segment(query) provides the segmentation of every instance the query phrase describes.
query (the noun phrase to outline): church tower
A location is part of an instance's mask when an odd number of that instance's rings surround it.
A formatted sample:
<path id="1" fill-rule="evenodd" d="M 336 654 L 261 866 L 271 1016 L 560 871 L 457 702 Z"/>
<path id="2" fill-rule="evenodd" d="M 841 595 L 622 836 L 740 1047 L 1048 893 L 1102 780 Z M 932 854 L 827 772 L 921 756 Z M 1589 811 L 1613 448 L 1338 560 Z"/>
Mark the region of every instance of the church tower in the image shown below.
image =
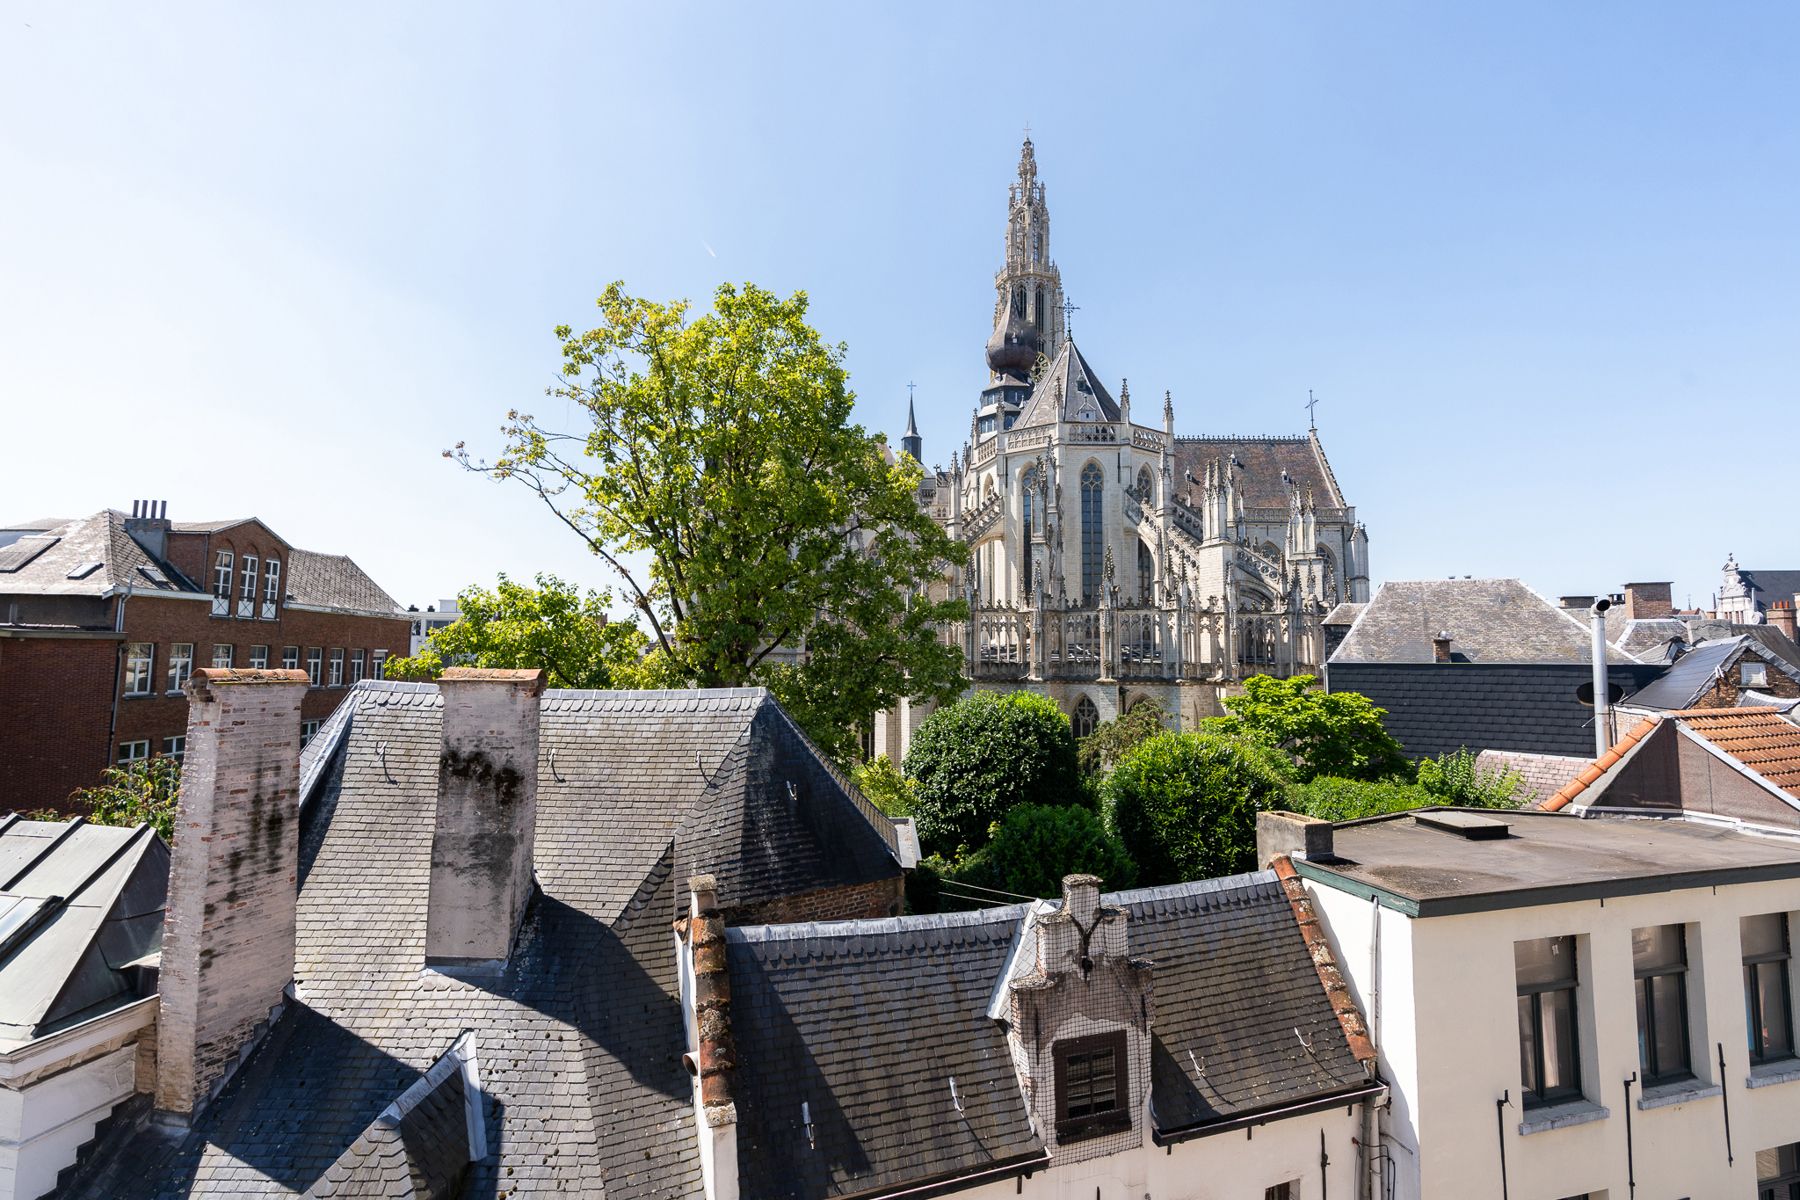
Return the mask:
<path id="1" fill-rule="evenodd" d="M 1031 374 L 1040 356 L 1053 361 L 1066 338 L 1064 300 L 1059 270 L 1050 255 L 1050 228 L 1044 185 L 1039 181 L 1033 143 L 1027 136 L 1022 145 L 1016 182 L 1010 185 L 1003 265 L 995 278 L 996 295 L 994 326 L 985 350 L 990 382 L 983 392 L 975 421 L 978 438 L 1008 428 L 1031 391 Z"/>

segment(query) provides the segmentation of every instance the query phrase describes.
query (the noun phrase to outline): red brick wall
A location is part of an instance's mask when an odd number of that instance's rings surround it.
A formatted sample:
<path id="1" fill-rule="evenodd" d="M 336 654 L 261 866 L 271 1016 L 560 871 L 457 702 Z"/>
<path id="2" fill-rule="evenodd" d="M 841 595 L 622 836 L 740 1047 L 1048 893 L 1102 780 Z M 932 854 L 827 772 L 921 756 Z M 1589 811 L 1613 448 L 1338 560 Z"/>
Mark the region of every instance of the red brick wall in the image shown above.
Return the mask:
<path id="1" fill-rule="evenodd" d="M 0 638 L 0 812 L 50 807 L 76 787 L 94 782 L 112 758 L 107 729 L 120 641 L 104 636 L 97 638 Z"/>
<path id="2" fill-rule="evenodd" d="M 0 660 L 0 737 L 40 741 L 65 761 L 57 771 L 38 770 L 15 782 L 10 766 L 0 789 L 5 808 L 63 807 L 70 789 L 97 783 L 102 768 L 116 760 L 121 743 L 147 739 L 152 753 L 162 752 L 165 737 L 186 735 L 187 703 L 185 696 L 167 694 L 170 646 L 191 641 L 196 669 L 210 665 L 215 644 L 234 646 L 233 666 L 248 667 L 251 645 L 269 645 L 270 666 L 279 669 L 284 646 L 299 646 L 302 671 L 308 647 L 322 650 L 321 681 L 328 680 L 331 649 L 345 650 L 344 686 L 310 688 L 302 703 L 302 720 L 324 720 L 349 691 L 352 651 L 364 650 L 365 677 L 372 677 L 373 650 L 385 649 L 390 657 L 402 657 L 409 648 L 410 617 L 404 614 L 389 618 L 343 615 L 280 609 L 278 619 L 270 621 L 212 617 L 209 602 L 139 595 L 126 601 L 124 642 L 150 642 L 155 645 L 151 695 L 117 699 L 117 726 L 108 740 L 114 696 L 123 692 L 122 672 L 115 683 L 114 658 L 119 642 L 104 642 L 104 671 L 91 662 L 97 651 L 72 649 L 87 644 L 63 639 L 7 640 L 39 649 Z M 14 719 L 14 695 L 37 706 L 38 715 L 23 723 Z"/>
<path id="3" fill-rule="evenodd" d="M 875 918 L 883 918 L 901 914 L 904 894 L 904 876 L 896 877 L 846 887 L 816 890 L 773 900 L 757 905 L 734 909 L 727 915 L 727 923 L 734 926 Z"/>

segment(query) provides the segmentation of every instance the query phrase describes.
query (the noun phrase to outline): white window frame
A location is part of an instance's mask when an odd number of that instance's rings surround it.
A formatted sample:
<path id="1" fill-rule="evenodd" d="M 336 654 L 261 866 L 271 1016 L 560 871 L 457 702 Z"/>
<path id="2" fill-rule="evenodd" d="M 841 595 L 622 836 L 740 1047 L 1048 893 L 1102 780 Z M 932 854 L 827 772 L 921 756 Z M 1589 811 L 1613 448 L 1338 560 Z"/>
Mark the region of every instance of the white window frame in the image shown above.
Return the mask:
<path id="1" fill-rule="evenodd" d="M 153 689 L 155 645 L 152 641 L 127 643 L 122 695 L 129 697 L 149 696 Z"/>
<path id="2" fill-rule="evenodd" d="M 303 750 L 316 734 L 320 725 L 320 720 L 307 720 L 302 723 L 300 746 Z"/>
<path id="3" fill-rule="evenodd" d="M 260 579 L 259 568 L 259 558 L 254 555 L 246 554 L 241 557 L 242 570 L 239 594 L 236 609 L 236 616 L 241 619 L 251 619 L 255 617 L 256 599 Z"/>
<path id="4" fill-rule="evenodd" d="M 361 682 L 365 673 L 365 651 L 361 649 L 351 650 L 350 663 L 350 681 L 352 685 Z"/>
<path id="5" fill-rule="evenodd" d="M 194 651 L 195 647 L 193 643 L 171 643 L 169 649 L 169 658 L 167 666 L 167 693 L 178 694 L 191 676 L 194 660 Z"/>
<path id="6" fill-rule="evenodd" d="M 210 665 L 214 668 L 230 669 L 233 665 L 235 654 L 235 644 L 214 643 Z"/>
<path id="7" fill-rule="evenodd" d="M 284 646 L 282 652 L 282 670 L 299 670 L 301 661 L 300 647 L 296 646 Z"/>
<path id="8" fill-rule="evenodd" d="M 328 660 L 328 686 L 335 688 L 344 687 L 344 676 L 345 652 L 343 648 L 332 648 Z"/>
<path id="9" fill-rule="evenodd" d="M 137 739 L 120 743 L 117 765 L 127 767 L 139 762 L 147 761 L 150 757 L 149 743 L 148 739 Z"/>
<path id="10" fill-rule="evenodd" d="M 1755 688 L 1768 687 L 1768 664 L 1759 661 L 1745 660 L 1740 663 L 1740 686 Z"/>
<path id="11" fill-rule="evenodd" d="M 213 592 L 212 615 L 217 616 L 229 616 L 233 590 L 235 558 L 231 550 L 222 549 L 216 552 Z"/>
<path id="12" fill-rule="evenodd" d="M 321 648 L 311 647 L 306 650 L 306 668 L 310 687 L 320 687 L 323 674 L 323 652 Z"/>
<path id="13" fill-rule="evenodd" d="M 371 666 L 373 678 L 379 680 L 385 679 L 385 667 L 389 652 L 385 649 L 377 649 L 372 652 L 372 661 Z"/>
<path id="14" fill-rule="evenodd" d="M 265 645 L 253 645 L 249 648 L 248 665 L 251 669 L 267 669 L 269 662 L 269 647 Z"/>
<path id="15" fill-rule="evenodd" d="M 186 734 L 163 737 L 162 755 L 172 759 L 179 763 L 184 759 Z"/>
<path id="16" fill-rule="evenodd" d="M 281 598 L 280 584 L 281 578 L 281 562 L 278 558 L 270 557 L 265 561 L 264 590 L 261 617 L 266 620 L 276 619 L 279 602 Z"/>

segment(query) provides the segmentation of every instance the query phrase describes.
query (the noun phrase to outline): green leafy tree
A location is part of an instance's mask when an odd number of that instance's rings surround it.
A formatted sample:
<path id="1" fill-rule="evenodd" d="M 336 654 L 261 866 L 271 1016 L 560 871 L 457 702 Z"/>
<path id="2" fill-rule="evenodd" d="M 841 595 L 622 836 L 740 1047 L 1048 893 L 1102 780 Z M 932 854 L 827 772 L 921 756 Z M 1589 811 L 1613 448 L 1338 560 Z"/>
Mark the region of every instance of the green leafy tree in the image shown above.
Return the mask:
<path id="1" fill-rule="evenodd" d="M 1259 674 L 1246 680 L 1243 694 L 1224 700 L 1228 715 L 1203 721 L 1205 731 L 1255 740 L 1291 755 L 1302 781 L 1320 775 L 1372 780 L 1407 773 L 1409 766 L 1401 746 L 1382 726 L 1385 711 L 1357 692 L 1323 692 L 1312 675 L 1299 675 L 1284 679 Z"/>
<path id="2" fill-rule="evenodd" d="M 1520 804 L 1518 793 L 1524 776 L 1508 768 L 1484 769 L 1479 765 L 1478 756 L 1466 748 L 1431 759 L 1421 759 L 1417 765 L 1417 784 L 1435 803 L 1484 808 L 1514 808 Z"/>
<path id="3" fill-rule="evenodd" d="M 1255 864 L 1255 813 L 1282 805 L 1287 783 L 1265 749 L 1242 739 L 1213 734 L 1168 732 L 1142 742 L 1123 757 L 1101 786 L 1108 823 L 1138 866 L 1140 884 L 1157 885 L 1225 875 L 1252 869 Z"/>
<path id="4" fill-rule="evenodd" d="M 989 843 L 951 873 L 948 880 L 1025 896 L 1052 898 L 1060 896 L 1062 879 L 1068 874 L 1091 874 L 1100 877 L 1110 891 L 1130 887 L 1136 880 L 1136 867 L 1124 846 L 1095 812 L 1083 807 L 1024 804 L 1011 809 L 994 829 Z"/>
<path id="5" fill-rule="evenodd" d="M 1286 808 L 1328 821 L 1346 821 L 1444 803 L 1422 787 L 1399 780 L 1364 780 L 1322 775 L 1291 788 L 1287 796 Z"/>
<path id="6" fill-rule="evenodd" d="M 784 299 L 753 285 L 719 287 L 711 311 L 694 317 L 687 302 L 661 303 L 631 296 L 616 282 L 599 298 L 600 324 L 583 332 L 560 326 L 563 378 L 547 394 L 581 412 L 585 428 L 560 432 L 517 410 L 508 414 L 506 447 L 493 462 L 475 462 L 460 445 L 450 453 L 470 469 L 523 485 L 615 572 L 674 677 L 698 686 L 768 685 L 824 751 L 846 762 L 855 754 L 859 726 L 900 697 L 946 701 L 961 688 L 961 654 L 938 637 L 938 623 L 965 615 L 961 600 L 933 598 L 929 587 L 966 554 L 915 502 L 921 468 L 904 455 L 891 462 L 882 442 L 854 424 L 842 344 L 830 345 L 807 323 L 804 292 Z"/>
<path id="7" fill-rule="evenodd" d="M 512 581 L 502 573 L 495 588 L 470 587 L 458 594 L 459 619 L 433 632 L 417 655 L 388 661 L 386 677 L 404 680 L 434 680 L 450 665 L 511 669 L 544 669 L 549 687 L 590 689 L 655 686 L 660 662 L 646 656 L 649 641 L 633 622 L 608 620 L 609 594 L 592 590 L 584 593 L 552 575 L 538 574 L 535 589 Z"/>
<path id="8" fill-rule="evenodd" d="M 149 759 L 104 770 L 100 785 L 75 790 L 69 797 L 69 803 L 86 810 L 87 819 L 94 824 L 114 826 L 135 826 L 148 822 L 165 841 L 173 841 L 180 785 L 180 765 L 177 759 L 159 755 Z M 60 820 L 64 817 L 48 812 L 43 819 Z"/>
<path id="9" fill-rule="evenodd" d="M 877 755 L 873 760 L 853 766 L 850 773 L 852 781 L 864 795 L 890 817 L 903 817 L 911 814 L 914 802 L 913 785 L 885 755 Z"/>
<path id="10" fill-rule="evenodd" d="M 1119 716 L 1098 725 L 1090 736 L 1077 740 L 1078 763 L 1084 774 L 1092 776 L 1101 775 L 1110 770 L 1124 754 L 1139 743 L 1166 730 L 1165 715 L 1160 705 L 1146 698 Z"/>
<path id="11" fill-rule="evenodd" d="M 913 814 L 924 849 L 957 861 L 985 845 L 992 827 L 1018 804 L 1079 805 L 1085 802 L 1070 723 L 1053 701 L 1037 694 L 976 692 L 930 714 L 915 732 L 903 768 L 914 783 Z"/>

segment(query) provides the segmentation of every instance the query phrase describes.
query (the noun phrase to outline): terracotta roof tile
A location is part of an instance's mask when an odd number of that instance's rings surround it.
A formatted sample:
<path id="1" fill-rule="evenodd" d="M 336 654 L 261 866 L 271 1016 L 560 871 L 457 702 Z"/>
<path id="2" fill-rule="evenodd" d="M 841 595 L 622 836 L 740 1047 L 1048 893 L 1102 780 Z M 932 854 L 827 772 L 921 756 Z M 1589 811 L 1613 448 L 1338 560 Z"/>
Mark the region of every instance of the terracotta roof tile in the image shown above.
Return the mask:
<path id="1" fill-rule="evenodd" d="M 1773 710 L 1761 708 L 1701 709 L 1685 710 L 1670 714 L 1694 733 L 1795 798 L 1800 800 L 1800 727 Z"/>

